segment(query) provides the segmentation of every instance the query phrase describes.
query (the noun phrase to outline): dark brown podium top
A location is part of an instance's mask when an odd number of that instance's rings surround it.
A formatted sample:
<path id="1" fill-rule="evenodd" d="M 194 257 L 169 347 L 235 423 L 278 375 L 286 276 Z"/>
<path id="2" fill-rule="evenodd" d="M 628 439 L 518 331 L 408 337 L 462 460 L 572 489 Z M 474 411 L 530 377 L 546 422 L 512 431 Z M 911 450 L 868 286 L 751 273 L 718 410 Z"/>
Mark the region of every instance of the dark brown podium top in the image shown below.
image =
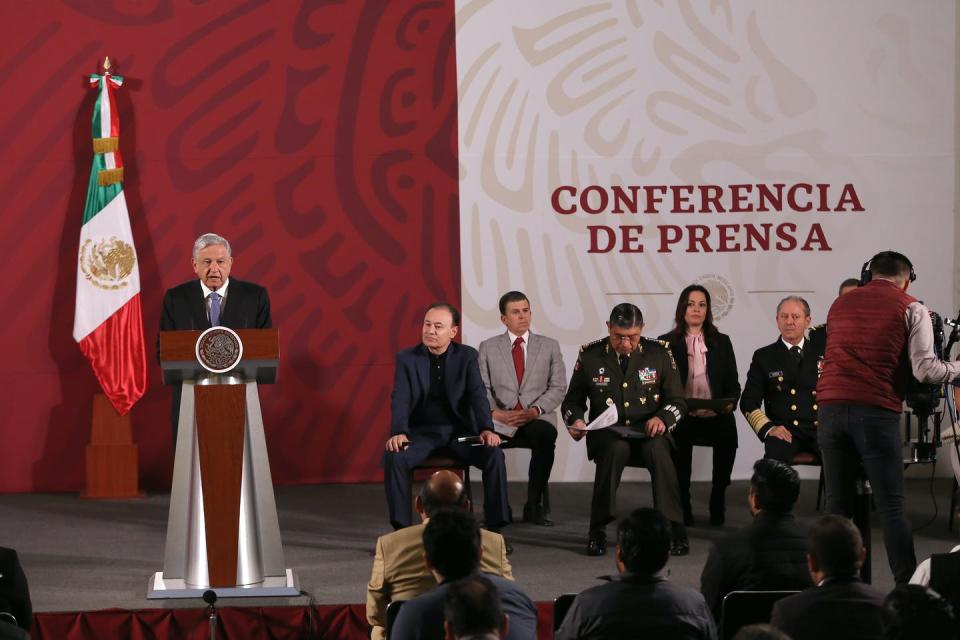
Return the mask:
<path id="1" fill-rule="evenodd" d="M 277 328 L 269 329 L 241 329 L 235 330 L 243 345 L 243 357 L 234 369 L 221 375 L 238 376 L 263 384 L 275 384 L 279 355 L 279 341 Z M 164 384 L 177 384 L 183 381 L 213 375 L 198 362 L 196 356 L 196 342 L 202 332 L 194 330 L 184 331 L 163 331 L 159 334 L 161 366 Z"/>

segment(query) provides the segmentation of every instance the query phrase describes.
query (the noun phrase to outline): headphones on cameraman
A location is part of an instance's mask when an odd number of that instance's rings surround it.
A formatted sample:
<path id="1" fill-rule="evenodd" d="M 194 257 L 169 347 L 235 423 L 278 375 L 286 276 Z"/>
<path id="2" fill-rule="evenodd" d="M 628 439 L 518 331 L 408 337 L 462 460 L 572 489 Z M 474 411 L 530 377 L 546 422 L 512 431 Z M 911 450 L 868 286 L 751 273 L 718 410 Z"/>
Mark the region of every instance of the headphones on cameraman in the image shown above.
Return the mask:
<path id="1" fill-rule="evenodd" d="M 903 254 L 893 251 L 885 251 L 877 254 L 862 265 L 859 286 L 863 286 L 872 280 L 872 275 L 871 268 L 873 261 L 880 256 L 886 254 L 893 258 L 901 260 L 907 264 L 910 270 L 909 275 L 909 280 L 911 283 L 915 281 L 917 276 L 911 261 Z"/>

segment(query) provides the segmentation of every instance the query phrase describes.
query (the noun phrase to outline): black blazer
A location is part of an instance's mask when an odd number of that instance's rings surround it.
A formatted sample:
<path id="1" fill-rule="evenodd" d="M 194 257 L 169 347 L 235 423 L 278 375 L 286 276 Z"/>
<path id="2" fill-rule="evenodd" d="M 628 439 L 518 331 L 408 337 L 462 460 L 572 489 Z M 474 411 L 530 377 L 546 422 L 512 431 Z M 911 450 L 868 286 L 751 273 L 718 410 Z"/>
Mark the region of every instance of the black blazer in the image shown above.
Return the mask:
<path id="1" fill-rule="evenodd" d="M 230 277 L 227 296 L 221 318 L 221 324 L 232 329 L 251 329 L 270 328 L 272 324 L 269 298 L 265 287 Z M 160 330 L 205 330 L 211 326 L 207 316 L 206 305 L 199 280 L 196 279 L 169 289 L 164 296 L 161 317 Z"/>
<path id="2" fill-rule="evenodd" d="M 483 430 L 492 430 L 492 421 L 485 386 L 481 377 L 477 351 L 469 346 L 451 342 L 447 351 L 445 366 L 445 386 L 450 407 L 459 424 L 454 425 L 464 432 L 476 435 Z M 427 348 L 421 344 L 401 351 L 396 356 L 395 378 L 391 398 L 391 435 L 408 434 L 417 426 L 408 423 L 413 412 L 426 401 L 430 386 L 430 360 Z"/>
<path id="3" fill-rule="evenodd" d="M 817 426 L 817 404 L 816 391 L 823 354 L 818 344 L 808 340 L 804 345 L 802 362 L 799 366 L 782 339 L 778 337 L 775 342 L 755 351 L 747 374 L 745 386 L 741 397 L 740 408 L 750 424 L 761 440 L 765 438 L 767 431 L 775 425 L 785 426 L 789 429 L 800 428 L 812 431 Z"/>
<path id="4" fill-rule="evenodd" d="M 729 336 L 720 332 L 712 336 L 705 335 L 706 346 L 708 350 L 706 354 L 707 373 L 711 393 L 714 399 L 727 398 L 739 399 L 741 392 L 735 355 Z M 667 340 L 685 387 L 689 373 L 688 353 L 685 340 L 683 336 L 676 337 L 668 333 L 663 335 L 658 339 Z M 721 416 L 735 424 L 735 418 L 732 413 Z"/>
<path id="5" fill-rule="evenodd" d="M 269 297 L 265 288 L 256 284 L 230 277 L 226 300 L 221 317 L 221 325 L 234 329 L 251 329 L 272 328 Z M 211 327 L 199 278 L 169 289 L 164 295 L 160 323 L 160 331 L 179 330 L 204 330 Z M 179 417 L 181 384 L 171 385 L 173 393 L 173 400 L 171 404 L 171 422 L 175 439 Z M 158 333 L 156 344 L 157 361 L 160 362 L 160 341 Z"/>
<path id="6" fill-rule="evenodd" d="M 853 640 L 882 638 L 881 611 L 884 595 L 857 577 L 839 579 L 830 579 L 820 587 L 812 587 L 792 596 L 779 600 L 774 606 L 771 618 L 771 625 L 786 633 L 794 640 Z"/>
<path id="7" fill-rule="evenodd" d="M 27 580 L 18 559 L 16 551 L 10 548 L 0 547 L 0 612 L 8 612 L 16 618 L 19 627 L 29 632 L 33 624 L 32 609 Z"/>
<path id="8" fill-rule="evenodd" d="M 716 620 L 720 621 L 723 600 L 731 591 L 746 590 L 801 590 L 812 586 L 806 560 L 807 528 L 796 520 L 793 514 L 760 511 L 748 525 L 725 536 L 712 545 L 701 575 L 701 591 Z"/>

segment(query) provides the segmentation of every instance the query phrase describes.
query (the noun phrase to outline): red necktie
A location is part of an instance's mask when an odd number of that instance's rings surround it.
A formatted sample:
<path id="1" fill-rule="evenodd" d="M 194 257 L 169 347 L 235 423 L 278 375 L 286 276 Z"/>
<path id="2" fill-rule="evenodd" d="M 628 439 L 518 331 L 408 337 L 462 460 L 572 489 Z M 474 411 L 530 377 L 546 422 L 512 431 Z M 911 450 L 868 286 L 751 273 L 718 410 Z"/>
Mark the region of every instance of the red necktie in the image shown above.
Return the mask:
<path id="1" fill-rule="evenodd" d="M 518 385 L 522 383 L 524 372 L 524 360 L 523 343 L 524 341 L 522 337 L 517 337 L 513 345 L 512 354 L 514 362 L 518 383 Z M 523 409 L 518 397 L 518 400 L 515 409 Z"/>

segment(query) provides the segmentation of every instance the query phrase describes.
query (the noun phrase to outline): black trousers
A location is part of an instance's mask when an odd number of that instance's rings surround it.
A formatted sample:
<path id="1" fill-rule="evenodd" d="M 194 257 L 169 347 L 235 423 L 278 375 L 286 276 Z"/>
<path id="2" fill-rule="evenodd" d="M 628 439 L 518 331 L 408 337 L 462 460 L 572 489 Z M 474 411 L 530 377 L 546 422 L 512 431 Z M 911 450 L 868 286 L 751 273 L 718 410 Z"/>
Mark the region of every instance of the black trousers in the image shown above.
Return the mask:
<path id="1" fill-rule="evenodd" d="M 548 483 L 555 457 L 555 444 L 557 436 L 557 429 L 547 421 L 536 419 L 520 427 L 513 438 L 505 439 L 501 449 L 520 448 L 528 448 L 532 451 L 528 471 L 527 505 L 535 506 L 541 506 L 545 489 Z"/>
<path id="2" fill-rule="evenodd" d="M 779 438 L 774 437 L 768 434 L 763 441 L 765 452 L 764 457 L 775 459 L 790 465 L 795 454 L 799 452 L 809 452 L 821 457 L 821 453 L 816 429 L 812 427 L 785 425 L 792 436 L 792 442 L 787 442 Z"/>
<path id="3" fill-rule="evenodd" d="M 652 481 L 654 507 L 671 521 L 679 522 L 683 520 L 678 482 L 671 451 L 673 444 L 672 436 L 666 435 L 650 438 L 623 438 L 614 432 L 601 430 L 588 433 L 587 438 L 588 456 L 594 460 L 596 468 L 591 507 L 590 530 L 601 530 L 616 517 L 616 495 L 625 465 L 642 466 L 649 470 Z"/>
<path id="4" fill-rule="evenodd" d="M 861 463 L 871 486 L 877 508 L 883 520 L 884 541 L 893 575 L 897 584 L 907 583 L 916 569 L 916 560 L 911 526 L 905 514 L 902 439 L 900 428 L 900 413 L 873 406 L 845 404 L 829 404 L 818 407 L 819 427 L 818 437 L 821 449 L 826 490 L 826 507 L 828 512 L 849 517 L 853 516 L 855 501 L 855 485 L 860 473 Z"/>
<path id="5" fill-rule="evenodd" d="M 713 457 L 712 478 L 711 509 L 718 505 L 722 510 L 725 490 L 730 483 L 738 444 L 735 419 L 730 415 L 718 415 L 709 417 L 688 416 L 679 422 L 672 434 L 675 443 L 674 458 L 682 505 L 686 512 L 691 511 L 690 487 L 692 467 L 693 446 L 707 446 L 712 448 Z"/>
<path id="6" fill-rule="evenodd" d="M 410 445 L 400 452 L 384 452 L 384 481 L 391 525 L 396 529 L 412 525 L 412 497 L 410 491 L 410 475 L 413 469 L 434 453 L 441 451 L 482 470 L 485 528 L 496 531 L 512 521 L 507 492 L 506 470 L 503 451 L 499 447 L 473 446 L 456 442 L 457 432 L 454 427 L 447 425 L 413 428 L 409 437 Z"/>

